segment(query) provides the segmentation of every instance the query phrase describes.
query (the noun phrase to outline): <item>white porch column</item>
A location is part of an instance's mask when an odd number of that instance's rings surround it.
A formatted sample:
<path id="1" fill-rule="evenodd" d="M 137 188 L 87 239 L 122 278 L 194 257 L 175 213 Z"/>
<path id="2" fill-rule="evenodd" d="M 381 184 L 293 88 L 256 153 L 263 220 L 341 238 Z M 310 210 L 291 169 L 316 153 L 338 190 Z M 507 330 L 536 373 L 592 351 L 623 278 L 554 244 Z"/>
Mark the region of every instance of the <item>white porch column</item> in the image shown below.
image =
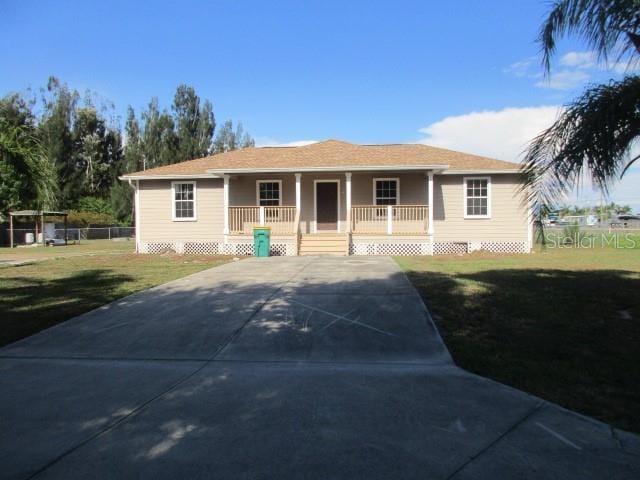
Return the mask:
<path id="1" fill-rule="evenodd" d="M 351 207 L 352 203 L 351 198 L 351 186 L 352 172 L 345 172 L 346 182 L 346 223 L 347 221 L 346 232 L 350 234 L 352 230 L 351 211 Z"/>
<path id="2" fill-rule="evenodd" d="M 295 176 L 295 189 L 296 209 L 298 213 L 299 213 L 301 209 L 301 173 L 296 173 Z"/>
<path id="3" fill-rule="evenodd" d="M 136 253 L 141 253 L 140 242 L 141 237 L 140 218 L 140 211 L 139 184 L 139 180 L 135 180 L 134 203 L 134 211 L 135 231 Z M 65 240 L 66 242 L 66 235 Z"/>
<path id="4" fill-rule="evenodd" d="M 228 243 L 229 227 L 229 175 L 223 175 L 224 182 L 223 193 L 223 207 L 224 215 L 223 213 L 224 220 L 223 233 L 225 237 L 224 238 L 225 243 Z"/>
<path id="5" fill-rule="evenodd" d="M 428 174 L 428 225 L 427 234 L 432 237 L 434 235 L 433 214 L 433 202 L 434 180 L 434 176 L 433 171 L 429 171 Z"/>
<path id="6" fill-rule="evenodd" d="M 387 233 L 388 235 L 392 235 L 393 231 L 393 209 L 392 205 L 387 205 Z"/>

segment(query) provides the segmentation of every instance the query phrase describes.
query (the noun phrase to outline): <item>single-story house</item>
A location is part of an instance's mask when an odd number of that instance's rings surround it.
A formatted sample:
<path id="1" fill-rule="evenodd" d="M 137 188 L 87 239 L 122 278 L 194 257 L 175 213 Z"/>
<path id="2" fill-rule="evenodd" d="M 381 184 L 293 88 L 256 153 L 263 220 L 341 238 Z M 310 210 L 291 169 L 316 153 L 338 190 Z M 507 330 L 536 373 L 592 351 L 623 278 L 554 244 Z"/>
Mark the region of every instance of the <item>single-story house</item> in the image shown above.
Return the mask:
<path id="1" fill-rule="evenodd" d="M 135 188 L 136 247 L 139 253 L 154 253 L 171 250 L 181 253 L 253 255 L 253 227 L 271 227 L 271 255 L 335 254 L 344 255 L 426 255 L 484 250 L 495 252 L 526 253 L 532 248 L 532 225 L 529 209 L 525 203 L 519 164 L 418 144 L 358 145 L 336 140 L 328 140 L 304 146 L 248 148 L 123 175 Z"/>

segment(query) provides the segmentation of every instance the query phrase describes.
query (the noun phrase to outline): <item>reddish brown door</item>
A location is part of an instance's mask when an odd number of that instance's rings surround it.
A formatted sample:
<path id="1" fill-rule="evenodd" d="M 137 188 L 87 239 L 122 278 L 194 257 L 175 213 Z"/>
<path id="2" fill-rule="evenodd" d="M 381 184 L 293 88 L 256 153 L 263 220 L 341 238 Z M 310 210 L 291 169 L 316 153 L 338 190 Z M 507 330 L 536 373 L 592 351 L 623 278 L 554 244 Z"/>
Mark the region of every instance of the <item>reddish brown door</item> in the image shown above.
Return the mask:
<path id="1" fill-rule="evenodd" d="M 338 229 L 338 182 L 318 182 L 316 185 L 316 222 L 318 231 L 328 230 L 329 231 Z"/>

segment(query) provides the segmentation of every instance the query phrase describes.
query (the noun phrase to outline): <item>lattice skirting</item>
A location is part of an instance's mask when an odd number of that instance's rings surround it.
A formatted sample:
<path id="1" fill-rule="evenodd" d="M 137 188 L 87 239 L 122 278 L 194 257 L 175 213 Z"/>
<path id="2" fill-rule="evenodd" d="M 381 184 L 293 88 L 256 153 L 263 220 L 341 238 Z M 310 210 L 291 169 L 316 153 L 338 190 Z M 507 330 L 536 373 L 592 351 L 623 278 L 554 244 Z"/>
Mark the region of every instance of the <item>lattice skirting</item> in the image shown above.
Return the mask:
<path id="1" fill-rule="evenodd" d="M 140 244 L 140 253 L 154 254 L 173 253 L 195 255 L 215 255 L 219 254 L 220 246 L 218 242 L 146 242 Z"/>
<path id="2" fill-rule="evenodd" d="M 516 242 L 481 242 L 480 249 L 481 250 L 493 253 L 529 253 L 531 250 L 529 242 L 525 241 L 520 242 L 514 241 Z"/>
<path id="3" fill-rule="evenodd" d="M 398 241 L 390 242 L 370 240 L 362 241 L 355 241 L 349 246 L 349 255 L 440 255 L 463 254 L 479 251 L 484 251 L 494 253 L 530 253 L 530 244 L 525 241 L 487 242 L 480 241 L 462 242 L 436 242 L 432 243 L 428 241 Z M 172 253 L 196 255 L 221 255 L 250 256 L 254 255 L 254 247 L 252 242 L 232 242 L 225 244 L 221 242 L 148 242 L 140 244 L 140 253 L 155 254 Z M 294 256 L 296 247 L 294 242 L 273 242 L 271 246 L 270 256 Z"/>
<path id="4" fill-rule="evenodd" d="M 530 249 L 528 242 L 509 241 L 503 242 L 437 242 L 403 241 L 388 242 L 382 241 L 368 240 L 366 241 L 353 241 L 349 248 L 350 255 L 397 255 L 401 256 L 406 255 L 440 255 L 465 254 L 477 251 L 484 251 L 494 253 L 528 253 Z"/>
<path id="5" fill-rule="evenodd" d="M 433 249 L 433 254 L 436 255 L 459 254 L 463 254 L 468 252 L 468 242 L 434 242 Z"/>
<path id="6" fill-rule="evenodd" d="M 402 256 L 425 255 L 432 255 L 432 244 L 428 242 L 413 241 L 409 242 L 383 242 L 367 241 L 361 242 L 355 241 L 350 245 L 349 252 L 350 255 L 398 255 Z"/>
<path id="7" fill-rule="evenodd" d="M 225 244 L 221 244 L 221 253 L 226 255 L 249 256 L 255 255 L 253 243 L 243 242 L 237 242 L 231 243 Z M 270 244 L 270 256 L 295 256 L 295 243 L 278 242 Z"/>
<path id="8" fill-rule="evenodd" d="M 236 242 L 224 244 L 223 242 L 146 242 L 140 244 L 140 253 L 153 254 L 175 253 L 179 254 L 200 255 L 223 255 L 250 256 L 254 255 L 254 247 L 253 243 L 247 242 Z M 291 256 L 295 255 L 295 243 L 276 242 L 271 244 L 270 253 L 271 256 Z"/>
<path id="9" fill-rule="evenodd" d="M 437 255 L 464 254 L 476 251 L 484 251 L 492 253 L 529 253 L 530 249 L 529 242 L 525 241 L 512 241 L 496 242 L 474 241 L 468 242 L 434 242 L 433 249 L 433 253 Z"/>

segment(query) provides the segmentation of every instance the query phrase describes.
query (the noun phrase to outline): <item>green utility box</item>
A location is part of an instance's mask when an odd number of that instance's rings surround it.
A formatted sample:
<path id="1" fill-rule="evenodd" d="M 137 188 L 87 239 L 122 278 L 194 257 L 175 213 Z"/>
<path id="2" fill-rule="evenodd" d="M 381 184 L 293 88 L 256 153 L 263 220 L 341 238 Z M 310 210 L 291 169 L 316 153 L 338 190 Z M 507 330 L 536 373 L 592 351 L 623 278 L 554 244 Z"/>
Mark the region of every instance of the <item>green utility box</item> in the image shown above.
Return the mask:
<path id="1" fill-rule="evenodd" d="M 256 257 L 268 257 L 270 254 L 270 234 L 271 232 L 269 227 L 260 227 L 258 228 L 254 228 L 253 232 L 254 238 L 254 249 Z"/>

